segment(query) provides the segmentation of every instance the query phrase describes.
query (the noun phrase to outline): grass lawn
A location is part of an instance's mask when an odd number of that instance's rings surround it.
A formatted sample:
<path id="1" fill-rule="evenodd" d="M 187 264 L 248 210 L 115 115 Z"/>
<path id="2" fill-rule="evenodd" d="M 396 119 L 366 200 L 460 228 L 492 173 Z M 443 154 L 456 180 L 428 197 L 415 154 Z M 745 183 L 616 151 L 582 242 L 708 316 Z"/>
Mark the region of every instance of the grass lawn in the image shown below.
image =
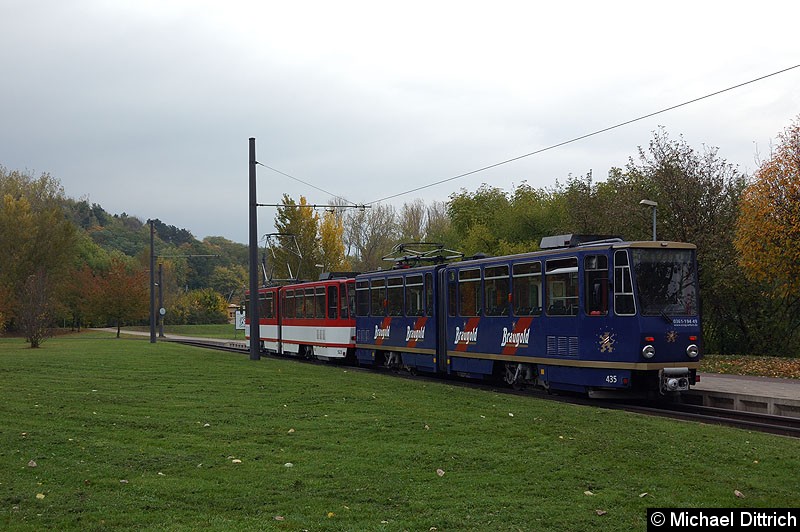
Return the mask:
<path id="1" fill-rule="evenodd" d="M 21 339 L 0 339 L 0 528 L 15 530 L 69 529 L 262 530 L 644 530 L 647 507 L 794 507 L 800 505 L 797 476 L 800 465 L 800 444 L 794 439 L 551 402 L 441 384 L 424 383 L 340 367 L 317 366 L 267 359 L 255 362 L 244 356 L 134 338 L 115 339 L 110 333 L 92 332 L 50 338 L 40 349 L 30 350 Z"/>

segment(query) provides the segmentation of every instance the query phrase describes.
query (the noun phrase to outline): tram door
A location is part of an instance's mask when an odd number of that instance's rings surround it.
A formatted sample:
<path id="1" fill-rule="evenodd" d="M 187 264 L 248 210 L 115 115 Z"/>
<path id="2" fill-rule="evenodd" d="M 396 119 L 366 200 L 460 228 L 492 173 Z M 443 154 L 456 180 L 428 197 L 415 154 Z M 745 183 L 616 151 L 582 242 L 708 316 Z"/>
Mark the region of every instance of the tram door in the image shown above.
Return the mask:
<path id="1" fill-rule="evenodd" d="M 436 299 L 436 317 L 437 333 L 437 371 L 441 373 L 448 373 L 447 336 L 447 319 L 450 305 L 455 305 L 455 299 L 450 303 L 450 297 L 453 297 L 457 291 L 457 280 L 455 275 L 448 279 L 448 272 L 454 273 L 454 270 L 449 270 L 446 268 L 441 268 L 436 271 L 436 289 L 435 293 Z"/>

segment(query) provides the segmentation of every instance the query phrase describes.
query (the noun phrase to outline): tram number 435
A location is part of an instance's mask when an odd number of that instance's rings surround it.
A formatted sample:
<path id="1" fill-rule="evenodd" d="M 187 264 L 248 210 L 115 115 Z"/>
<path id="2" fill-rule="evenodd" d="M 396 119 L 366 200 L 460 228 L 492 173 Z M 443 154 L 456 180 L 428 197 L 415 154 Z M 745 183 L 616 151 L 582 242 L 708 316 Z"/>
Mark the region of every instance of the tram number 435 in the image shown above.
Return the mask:
<path id="1" fill-rule="evenodd" d="M 618 379 L 617 375 L 613 374 L 609 375 L 607 375 L 605 379 L 606 383 L 613 384 L 614 384 L 618 383 Z"/>

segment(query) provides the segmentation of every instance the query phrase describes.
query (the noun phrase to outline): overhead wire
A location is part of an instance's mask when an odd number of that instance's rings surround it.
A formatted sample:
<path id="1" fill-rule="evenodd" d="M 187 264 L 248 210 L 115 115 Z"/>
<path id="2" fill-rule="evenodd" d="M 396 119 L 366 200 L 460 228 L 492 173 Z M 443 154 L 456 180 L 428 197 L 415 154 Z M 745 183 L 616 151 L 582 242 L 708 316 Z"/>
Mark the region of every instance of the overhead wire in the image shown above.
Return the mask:
<path id="1" fill-rule="evenodd" d="M 610 126 L 551 145 L 531 152 L 444 179 L 365 203 L 365 205 L 371 205 L 423 190 L 507 164 L 594 136 L 676 109 L 754 83 L 786 72 L 800 67 L 799 64 L 720 90 L 653 112 Z"/>
<path id="2" fill-rule="evenodd" d="M 352 206 L 361 207 L 368 206 L 450 182 L 491 169 L 548 151 L 598 135 L 637 122 L 725 93 L 790 71 L 794 69 L 800 68 L 800 63 L 738 84 L 649 113 L 588 133 L 544 147 L 540 149 L 450 177 L 433 182 L 398 193 L 387 196 L 362 204 L 357 204 L 306 181 L 262 163 L 255 162 L 259 165 L 347 203 Z"/>
<path id="3" fill-rule="evenodd" d="M 256 160 L 255 164 L 266 168 L 272 171 L 296 181 L 316 190 L 324 193 L 337 199 L 341 200 L 350 205 L 355 206 L 359 206 L 355 203 L 350 201 L 343 197 L 328 191 L 299 178 L 298 178 L 287 173 L 257 161 Z M 314 206 L 315 208 L 318 206 Z"/>

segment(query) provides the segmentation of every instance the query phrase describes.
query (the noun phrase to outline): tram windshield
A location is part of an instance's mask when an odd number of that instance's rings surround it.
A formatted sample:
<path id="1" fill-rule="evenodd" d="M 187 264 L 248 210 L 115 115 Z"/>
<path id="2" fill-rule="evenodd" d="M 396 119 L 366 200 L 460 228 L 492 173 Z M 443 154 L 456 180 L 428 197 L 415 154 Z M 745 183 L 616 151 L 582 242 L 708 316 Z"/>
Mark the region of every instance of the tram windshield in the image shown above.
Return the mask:
<path id="1" fill-rule="evenodd" d="M 693 316 L 698 314 L 697 282 L 693 252 L 687 249 L 632 249 L 632 258 L 642 315 L 657 316 Z"/>

